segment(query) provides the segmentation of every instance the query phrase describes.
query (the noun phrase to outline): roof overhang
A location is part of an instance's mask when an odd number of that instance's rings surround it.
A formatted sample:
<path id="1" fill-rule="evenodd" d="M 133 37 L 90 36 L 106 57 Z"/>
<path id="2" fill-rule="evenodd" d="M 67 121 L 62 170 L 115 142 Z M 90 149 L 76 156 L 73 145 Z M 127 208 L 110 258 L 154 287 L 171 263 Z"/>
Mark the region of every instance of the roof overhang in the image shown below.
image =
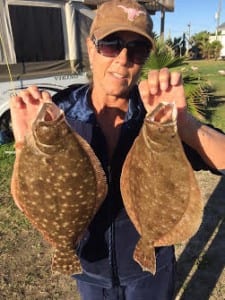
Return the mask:
<path id="1" fill-rule="evenodd" d="M 163 10 L 167 12 L 173 12 L 174 10 L 174 0 L 138 0 L 136 1 L 143 5 L 144 5 L 148 11 L 152 14 L 156 13 L 155 12 Z M 104 2 L 107 2 L 107 0 L 84 0 L 80 2 L 82 2 L 87 5 L 91 6 L 91 7 L 95 8 Z M 76 1 L 78 0 L 74 0 L 72 1 Z"/>

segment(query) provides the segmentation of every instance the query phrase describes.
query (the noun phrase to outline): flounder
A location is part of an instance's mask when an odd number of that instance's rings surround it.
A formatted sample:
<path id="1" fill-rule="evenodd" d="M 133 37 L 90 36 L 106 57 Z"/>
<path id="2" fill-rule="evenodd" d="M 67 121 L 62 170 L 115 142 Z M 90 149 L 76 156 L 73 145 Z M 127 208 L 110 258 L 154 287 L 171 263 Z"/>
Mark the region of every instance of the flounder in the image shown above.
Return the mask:
<path id="1" fill-rule="evenodd" d="M 12 193 L 15 200 L 33 225 L 51 245 L 55 251 L 52 262 L 52 270 L 69 275 L 82 272 L 80 262 L 75 252 L 75 246 L 88 226 L 101 204 L 105 198 L 107 191 L 107 187 L 105 175 L 97 158 L 88 143 L 80 136 L 71 130 L 65 119 L 64 113 L 56 107 L 54 103 L 45 103 L 32 127 L 32 134 L 26 137 L 24 145 L 18 158 L 15 163 L 14 168 L 12 184 Z M 58 114 L 56 118 L 52 117 L 57 113 Z"/>
<path id="2" fill-rule="evenodd" d="M 129 216 L 140 236 L 140 238 L 135 248 L 133 256 L 143 270 L 148 270 L 154 275 L 156 271 L 156 263 L 154 247 L 171 245 L 176 244 L 188 239 L 195 234 L 199 227 L 202 219 L 203 207 L 203 202 L 201 199 L 200 191 L 191 166 L 185 155 L 177 130 L 176 115 L 177 115 L 175 106 L 167 103 L 160 103 L 156 109 L 151 113 L 147 113 L 143 125 L 126 158 L 123 167 L 121 177 L 121 192 L 125 208 Z M 159 116 L 163 116 L 165 110 L 169 115 L 169 119 L 163 122 L 156 121 Z"/>

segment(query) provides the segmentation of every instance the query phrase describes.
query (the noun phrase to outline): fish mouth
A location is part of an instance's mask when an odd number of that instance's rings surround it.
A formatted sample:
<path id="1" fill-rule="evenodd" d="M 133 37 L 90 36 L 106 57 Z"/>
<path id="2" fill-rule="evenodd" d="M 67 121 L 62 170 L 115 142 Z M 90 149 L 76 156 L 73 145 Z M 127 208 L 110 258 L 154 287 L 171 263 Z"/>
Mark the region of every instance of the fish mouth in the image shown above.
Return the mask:
<path id="1" fill-rule="evenodd" d="M 52 102 L 46 102 L 45 104 L 44 102 L 37 117 L 36 122 L 53 122 L 60 118 L 61 114 L 62 116 L 62 111 Z"/>
<path id="2" fill-rule="evenodd" d="M 52 102 L 43 103 L 35 121 L 33 122 L 32 127 L 32 134 L 35 140 L 36 146 L 41 145 L 41 147 L 50 147 L 55 146 L 63 140 L 69 129 L 65 122 L 64 112 Z"/>
<path id="3" fill-rule="evenodd" d="M 160 102 L 153 111 L 147 114 L 146 119 L 148 122 L 159 123 L 160 123 L 165 126 L 168 125 L 176 124 L 177 118 L 177 110 L 176 106 L 174 102 L 170 103 L 165 101 L 161 102 Z"/>

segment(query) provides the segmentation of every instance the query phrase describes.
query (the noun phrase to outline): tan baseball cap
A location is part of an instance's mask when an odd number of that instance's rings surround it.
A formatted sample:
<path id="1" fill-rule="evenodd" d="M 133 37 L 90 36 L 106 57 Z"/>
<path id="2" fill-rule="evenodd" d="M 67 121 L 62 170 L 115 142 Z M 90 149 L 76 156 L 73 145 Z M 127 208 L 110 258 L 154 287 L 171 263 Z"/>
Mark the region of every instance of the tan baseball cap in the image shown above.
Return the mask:
<path id="1" fill-rule="evenodd" d="M 96 12 L 96 15 L 91 26 L 90 33 L 91 38 L 94 35 L 97 40 L 103 39 L 105 37 L 115 32 L 122 31 L 129 31 L 137 33 L 143 36 L 149 40 L 153 47 L 154 43 L 153 34 L 152 35 L 153 22 L 145 8 L 136 1 L 134 0 L 113 0 L 102 3 Z"/>

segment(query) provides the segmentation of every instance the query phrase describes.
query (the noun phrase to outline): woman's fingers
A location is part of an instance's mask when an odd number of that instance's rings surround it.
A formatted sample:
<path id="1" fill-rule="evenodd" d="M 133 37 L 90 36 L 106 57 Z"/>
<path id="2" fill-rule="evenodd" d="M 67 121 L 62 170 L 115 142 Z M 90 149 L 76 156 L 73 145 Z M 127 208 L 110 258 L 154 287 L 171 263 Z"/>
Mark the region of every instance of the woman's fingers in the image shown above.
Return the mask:
<path id="1" fill-rule="evenodd" d="M 43 91 L 39 90 L 35 85 L 20 91 L 17 96 L 12 96 L 10 100 L 10 105 L 12 124 L 14 136 L 16 141 L 23 141 L 28 132 L 31 130 L 32 124 L 36 118 L 41 108 L 43 103 L 52 101 L 51 96 L 47 91 Z"/>

